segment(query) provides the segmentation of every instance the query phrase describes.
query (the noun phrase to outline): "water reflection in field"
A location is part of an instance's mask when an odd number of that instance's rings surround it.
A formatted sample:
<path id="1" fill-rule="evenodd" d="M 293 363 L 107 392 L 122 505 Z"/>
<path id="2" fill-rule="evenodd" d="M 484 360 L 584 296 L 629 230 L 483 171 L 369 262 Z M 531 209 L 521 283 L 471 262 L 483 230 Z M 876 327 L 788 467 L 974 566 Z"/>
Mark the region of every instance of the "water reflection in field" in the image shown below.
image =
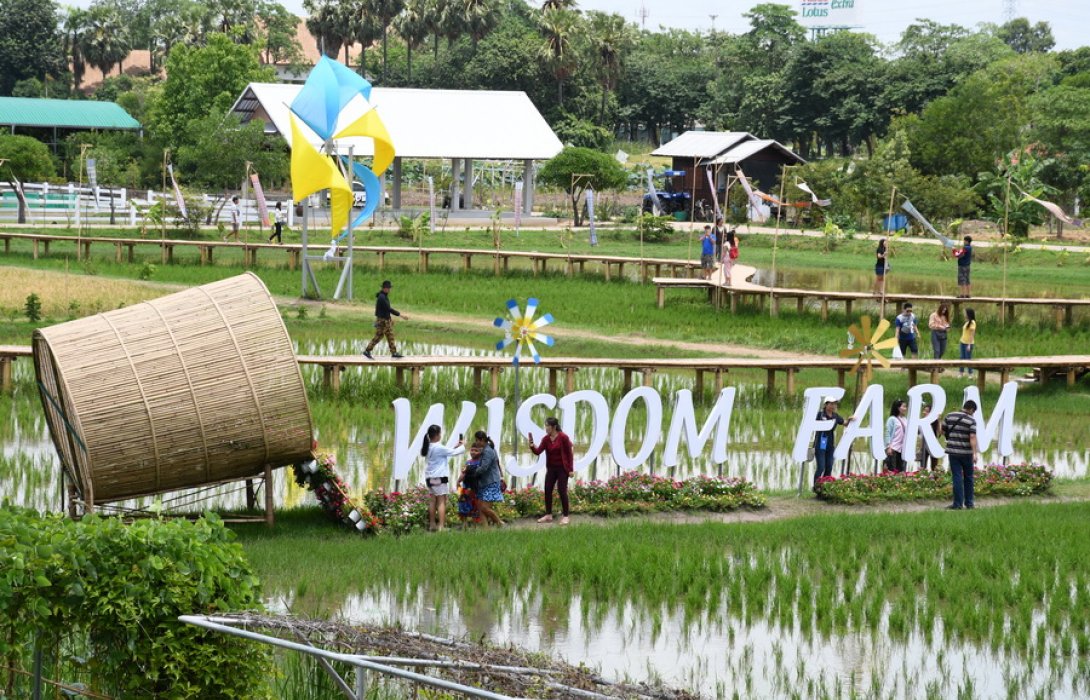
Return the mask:
<path id="1" fill-rule="evenodd" d="M 320 611 L 353 623 L 398 625 L 420 632 L 473 639 L 556 655 L 573 664 L 585 663 L 610 678 L 660 682 L 711 697 L 861 697 L 886 698 L 955 697 L 971 685 L 970 698 L 1014 697 L 1082 698 L 1090 689 L 1090 672 L 1078 659 L 1063 654 L 1063 644 L 1044 635 L 1043 616 L 1036 616 L 1030 638 L 1041 637 L 1049 663 L 1030 664 L 1023 655 L 991 646 L 947 639 L 941 618 L 928 630 L 915 629 L 904 640 L 892 641 L 888 635 L 888 615 L 884 613 L 876 631 L 820 633 L 796 623 L 787 627 L 725 609 L 693 615 L 670 609 L 649 610 L 633 603 L 599 607 L 577 594 L 562 601 L 533 589 L 445 599 L 425 588 L 414 593 L 397 594 L 386 590 L 349 595 L 338 608 Z M 290 595 L 274 595 L 268 600 L 272 609 L 300 613 Z"/>

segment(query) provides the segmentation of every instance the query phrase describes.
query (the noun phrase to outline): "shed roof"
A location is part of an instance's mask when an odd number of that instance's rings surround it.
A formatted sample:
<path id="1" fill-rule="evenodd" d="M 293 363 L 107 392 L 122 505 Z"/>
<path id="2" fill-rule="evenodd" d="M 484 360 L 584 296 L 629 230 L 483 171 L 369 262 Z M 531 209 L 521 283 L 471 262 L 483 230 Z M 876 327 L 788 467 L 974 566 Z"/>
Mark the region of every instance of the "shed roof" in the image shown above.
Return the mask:
<path id="1" fill-rule="evenodd" d="M 671 157 L 688 157 L 702 159 L 709 159 L 717 157 L 729 149 L 742 142 L 754 139 L 753 135 L 747 132 L 727 132 L 687 131 L 653 151 L 651 155 Z"/>
<path id="2" fill-rule="evenodd" d="M 743 142 L 730 149 L 712 161 L 714 165 L 739 163 L 766 149 L 771 148 L 777 151 L 787 160 L 794 163 L 805 163 L 805 160 L 775 140 L 769 139 L 762 139 Z"/>
<path id="3" fill-rule="evenodd" d="M 112 102 L 14 97 L 0 97 L 0 125 L 11 126 L 86 129 L 133 130 L 142 128 L 140 124 L 119 105 Z"/>
<path id="4" fill-rule="evenodd" d="M 525 93 L 510 91 L 479 91 L 377 88 L 372 90 L 370 103 L 378 110 L 395 146 L 398 156 L 411 158 L 550 159 L 562 150 L 563 145 Z M 291 133 L 288 106 L 303 86 L 294 84 L 250 83 L 231 109 L 246 121 L 255 116 L 267 118 L 266 131 L 278 133 L 290 143 Z M 369 107 L 362 97 L 356 97 L 344 110 L 338 122 L 342 125 L 360 116 Z M 363 138 L 347 138 L 339 142 L 346 148 L 351 144 L 356 155 L 372 155 L 372 140 Z M 314 146 L 319 146 L 322 140 L 305 128 Z"/>
<path id="5" fill-rule="evenodd" d="M 768 138 L 760 138 L 758 140 L 741 143 L 730 149 L 726 153 L 712 161 L 712 165 L 732 164 L 730 162 L 740 162 L 760 153 L 766 148 L 772 148 L 790 162 L 806 162 L 802 157 L 783 144 Z"/>

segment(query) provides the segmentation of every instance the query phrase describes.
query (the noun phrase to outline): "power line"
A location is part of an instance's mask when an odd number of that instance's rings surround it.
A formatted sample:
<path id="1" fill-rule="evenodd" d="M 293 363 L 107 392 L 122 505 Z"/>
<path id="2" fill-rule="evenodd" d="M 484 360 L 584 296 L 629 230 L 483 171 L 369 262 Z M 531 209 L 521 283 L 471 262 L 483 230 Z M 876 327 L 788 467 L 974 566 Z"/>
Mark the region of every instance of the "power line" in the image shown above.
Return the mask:
<path id="1" fill-rule="evenodd" d="M 1018 4 L 1017 0 L 1003 0 L 1003 12 L 1006 23 L 1015 19 L 1018 13 Z"/>

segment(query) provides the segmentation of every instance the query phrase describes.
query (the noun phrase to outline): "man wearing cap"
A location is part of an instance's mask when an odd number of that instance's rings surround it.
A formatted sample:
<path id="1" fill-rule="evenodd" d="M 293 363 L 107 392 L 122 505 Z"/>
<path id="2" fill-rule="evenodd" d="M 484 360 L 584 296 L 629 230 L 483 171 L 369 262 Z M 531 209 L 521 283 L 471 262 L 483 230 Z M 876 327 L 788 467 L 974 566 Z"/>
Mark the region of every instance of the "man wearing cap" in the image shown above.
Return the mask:
<path id="1" fill-rule="evenodd" d="M 375 318 L 375 334 L 363 353 L 368 359 L 373 359 L 371 352 L 381 339 L 385 336 L 393 358 L 398 359 L 403 357 L 397 350 L 394 336 L 392 316 L 397 316 L 407 321 L 407 318 L 391 306 L 388 295 L 392 287 L 391 281 L 383 280 L 381 289 L 376 295 Z"/>
<path id="2" fill-rule="evenodd" d="M 831 476 L 834 462 L 835 436 L 836 427 L 843 425 L 854 420 L 854 415 L 846 420 L 836 412 L 837 400 L 831 396 L 827 396 L 822 399 L 822 407 L 818 416 L 818 420 L 834 420 L 833 426 L 826 431 L 817 432 L 815 436 L 814 451 L 816 464 L 813 484 L 815 491 L 819 478 Z"/>

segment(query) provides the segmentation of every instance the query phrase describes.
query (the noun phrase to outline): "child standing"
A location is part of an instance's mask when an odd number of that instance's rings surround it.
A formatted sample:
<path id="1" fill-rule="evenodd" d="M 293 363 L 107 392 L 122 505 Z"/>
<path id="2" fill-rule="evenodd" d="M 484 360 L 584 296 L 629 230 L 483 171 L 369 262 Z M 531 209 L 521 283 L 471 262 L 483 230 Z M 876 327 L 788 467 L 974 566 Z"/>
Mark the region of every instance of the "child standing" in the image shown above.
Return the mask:
<path id="1" fill-rule="evenodd" d="M 425 482 L 429 491 L 429 530 L 440 531 L 444 529 L 446 518 L 446 508 L 449 491 L 449 461 L 451 457 L 464 453 L 464 440 L 460 439 L 455 448 L 449 448 L 442 444 L 442 428 L 437 425 L 430 425 L 421 447 L 421 455 L 426 457 Z"/>
<path id="2" fill-rule="evenodd" d="M 477 497 L 478 484 L 472 475 L 480 465 L 482 451 L 480 447 L 475 446 L 470 449 L 470 456 L 456 483 L 459 488 L 458 515 L 463 525 L 469 520 L 480 523 L 480 515 Z"/>
<path id="3" fill-rule="evenodd" d="M 975 311 L 971 308 L 965 309 L 965 321 L 960 340 L 960 359 L 965 360 L 971 360 L 975 344 L 975 335 L 977 327 L 975 316 Z M 973 368 L 968 367 L 968 375 L 971 379 L 974 374 Z M 959 368 L 959 375 L 964 374 L 967 368 L 963 366 Z"/>

